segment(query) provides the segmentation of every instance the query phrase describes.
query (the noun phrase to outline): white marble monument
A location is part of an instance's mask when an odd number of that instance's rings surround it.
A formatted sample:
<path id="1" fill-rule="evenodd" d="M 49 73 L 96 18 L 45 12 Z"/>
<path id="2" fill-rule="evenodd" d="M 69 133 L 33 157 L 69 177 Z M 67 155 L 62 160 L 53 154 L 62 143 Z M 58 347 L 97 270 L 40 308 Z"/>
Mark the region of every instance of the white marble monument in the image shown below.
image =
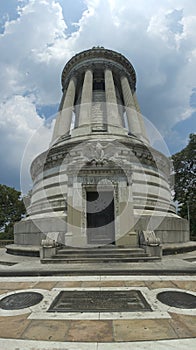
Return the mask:
<path id="1" fill-rule="evenodd" d="M 106 245 L 112 245 L 124 247 L 138 247 L 140 243 L 139 236 L 141 231 L 153 231 L 162 244 L 167 243 L 183 243 L 189 241 L 189 233 L 187 221 L 177 216 L 171 198 L 170 173 L 170 163 L 166 156 L 151 147 L 145 129 L 144 121 L 136 97 L 136 76 L 134 68 L 128 60 L 121 54 L 101 47 L 95 47 L 75 55 L 65 66 L 62 73 L 62 81 L 63 93 L 50 147 L 47 151 L 41 154 L 31 163 L 31 175 L 34 183 L 27 217 L 15 225 L 15 243 L 11 250 L 18 252 L 33 251 L 34 247 L 39 247 L 42 240 L 48 238 L 66 246 L 77 247 L 90 247 Z"/>

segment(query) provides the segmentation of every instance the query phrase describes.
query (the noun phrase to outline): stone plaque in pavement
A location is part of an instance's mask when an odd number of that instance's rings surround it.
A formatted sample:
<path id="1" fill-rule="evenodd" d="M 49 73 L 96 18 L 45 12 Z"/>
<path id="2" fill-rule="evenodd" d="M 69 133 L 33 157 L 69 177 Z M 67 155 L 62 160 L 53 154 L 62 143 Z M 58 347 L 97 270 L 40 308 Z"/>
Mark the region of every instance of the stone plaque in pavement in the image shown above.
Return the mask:
<path id="1" fill-rule="evenodd" d="M 151 307 L 146 300 L 141 292 L 137 290 L 131 290 L 127 291 L 61 291 L 54 300 L 47 312 L 131 312 L 148 311 L 152 311 Z"/>
<path id="2" fill-rule="evenodd" d="M 176 291 L 164 291 L 166 292 L 161 292 L 157 295 L 157 299 L 163 303 L 170 306 L 183 309 L 195 309 L 196 307 L 196 296 L 192 294 L 184 292 Z"/>
<path id="3" fill-rule="evenodd" d="M 35 305 L 39 303 L 43 299 L 43 295 L 37 292 L 21 292 L 19 293 L 15 293 L 7 296 L 0 300 L 0 308 L 6 310 L 17 310 L 30 307 Z"/>

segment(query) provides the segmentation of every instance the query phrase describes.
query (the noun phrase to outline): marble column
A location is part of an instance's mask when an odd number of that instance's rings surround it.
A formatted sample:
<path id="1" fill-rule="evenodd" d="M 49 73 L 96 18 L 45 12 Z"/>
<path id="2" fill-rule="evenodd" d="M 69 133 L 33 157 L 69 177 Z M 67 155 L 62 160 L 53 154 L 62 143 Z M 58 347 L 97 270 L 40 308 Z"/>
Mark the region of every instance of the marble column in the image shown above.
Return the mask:
<path id="1" fill-rule="evenodd" d="M 58 138 L 63 135 L 70 133 L 70 130 L 72 119 L 73 108 L 75 96 L 76 86 L 76 78 L 74 77 L 72 78 L 71 78 L 69 82 L 68 87 L 64 95 L 64 98 L 61 109 L 58 114 L 55 125 L 53 134 L 52 141 L 53 142 Z"/>
<path id="2" fill-rule="evenodd" d="M 139 138 L 143 140 L 148 142 L 148 139 L 146 135 L 146 132 L 142 115 L 140 111 L 139 105 L 136 98 L 136 93 L 132 94 L 132 93 L 129 82 L 126 76 L 122 76 L 121 79 L 121 83 L 123 95 L 125 106 L 126 111 L 129 130 L 131 133 L 135 135 Z"/>
<path id="3" fill-rule="evenodd" d="M 140 136 L 142 132 L 141 129 L 139 120 L 135 105 L 132 93 L 129 82 L 126 76 L 122 76 L 121 79 L 121 83 L 123 95 L 125 106 L 127 116 L 127 120 L 129 129 L 130 130 L 128 131 L 137 136 Z"/>
<path id="4" fill-rule="evenodd" d="M 138 117 L 142 134 L 145 140 L 149 142 L 146 132 L 146 130 L 142 114 L 141 113 L 141 112 L 137 98 L 136 92 L 134 92 L 133 97 L 134 102 L 136 110 L 137 110 Z"/>
<path id="5" fill-rule="evenodd" d="M 107 117 L 107 121 L 108 125 L 117 126 L 123 126 L 121 117 L 120 117 L 118 109 L 116 94 L 114 81 L 112 72 L 110 69 L 106 68 L 105 71 L 105 87 L 106 103 Z"/>
<path id="6" fill-rule="evenodd" d="M 88 125 L 88 127 L 91 123 L 91 110 L 92 100 L 93 80 L 93 73 L 89 68 L 85 73 L 83 85 L 82 89 L 82 93 L 81 100 L 79 116 L 78 125 L 79 127 L 83 125 Z"/>

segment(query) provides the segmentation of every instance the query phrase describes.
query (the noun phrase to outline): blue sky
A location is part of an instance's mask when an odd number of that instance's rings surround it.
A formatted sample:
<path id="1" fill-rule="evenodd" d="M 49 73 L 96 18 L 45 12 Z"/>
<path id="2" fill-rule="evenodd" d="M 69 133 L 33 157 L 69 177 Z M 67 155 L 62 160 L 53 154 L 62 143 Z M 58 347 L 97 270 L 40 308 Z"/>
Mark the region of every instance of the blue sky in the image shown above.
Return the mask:
<path id="1" fill-rule="evenodd" d="M 0 0 L 0 86 L 1 90 L 0 99 L 0 138 L 1 142 L 0 155 L 0 183 L 19 188 L 20 184 L 21 163 L 28 142 L 38 129 L 42 129 L 41 146 L 31 148 L 27 168 L 36 154 L 47 147 L 51 137 L 52 127 L 46 126 L 46 119 L 55 114 L 58 108 L 61 96 L 61 88 L 60 79 L 62 70 L 67 61 L 75 54 L 81 51 L 98 45 L 121 52 L 132 62 L 137 74 L 137 94 L 143 115 L 158 129 L 164 139 L 171 154 L 183 149 L 188 141 L 188 137 L 191 132 L 195 132 L 196 118 L 196 43 L 195 39 L 196 27 L 196 0 L 73 0 Z"/>

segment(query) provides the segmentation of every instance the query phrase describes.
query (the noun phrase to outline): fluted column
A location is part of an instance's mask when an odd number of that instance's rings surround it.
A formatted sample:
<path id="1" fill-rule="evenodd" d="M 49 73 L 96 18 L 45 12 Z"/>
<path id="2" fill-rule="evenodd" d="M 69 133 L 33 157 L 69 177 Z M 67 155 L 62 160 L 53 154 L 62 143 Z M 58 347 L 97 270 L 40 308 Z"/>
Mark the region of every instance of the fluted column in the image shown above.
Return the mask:
<path id="1" fill-rule="evenodd" d="M 138 102 L 136 106 L 136 103 L 134 97 L 131 90 L 129 82 L 126 76 L 122 76 L 124 77 L 121 77 L 121 83 L 123 95 L 125 106 L 129 130 L 131 133 L 137 136 L 142 139 L 144 139 L 148 142 L 146 135 L 144 124 L 141 113 L 140 112 Z"/>
<path id="2" fill-rule="evenodd" d="M 76 86 L 76 78 L 74 77 L 72 78 L 71 78 L 69 82 L 68 87 L 65 93 L 64 99 L 61 110 L 59 112 L 58 116 L 57 116 L 53 134 L 52 141 L 53 142 L 54 141 L 61 136 L 66 134 L 70 132 L 70 130 L 72 119 L 73 108 L 75 96 Z"/>
<path id="3" fill-rule="evenodd" d="M 91 110 L 92 100 L 93 80 L 93 73 L 89 68 L 85 73 L 83 85 L 82 90 L 81 102 L 80 109 L 78 124 L 78 126 L 86 125 L 90 125 L 91 123 Z"/>
<path id="4" fill-rule="evenodd" d="M 134 92 L 133 96 L 134 104 L 135 102 L 135 107 L 137 111 L 139 121 L 141 130 L 142 132 L 143 137 L 149 142 L 146 132 L 146 130 L 142 114 L 141 113 L 141 112 L 137 98 L 136 93 L 137 92 Z"/>
<path id="5" fill-rule="evenodd" d="M 140 124 L 135 106 L 135 105 L 131 89 L 127 77 L 123 76 L 122 78 L 121 76 L 121 83 L 123 95 L 125 106 L 127 117 L 128 124 L 129 130 L 132 134 L 134 134 L 138 136 L 141 135 L 141 131 Z"/>
<path id="6" fill-rule="evenodd" d="M 107 68 L 106 70 L 105 68 L 105 89 L 106 99 L 107 119 L 108 125 L 119 126 L 123 127 L 122 126 L 122 122 L 121 118 L 119 114 L 118 108 L 116 95 L 115 86 L 113 78 L 113 75 L 111 70 Z"/>

